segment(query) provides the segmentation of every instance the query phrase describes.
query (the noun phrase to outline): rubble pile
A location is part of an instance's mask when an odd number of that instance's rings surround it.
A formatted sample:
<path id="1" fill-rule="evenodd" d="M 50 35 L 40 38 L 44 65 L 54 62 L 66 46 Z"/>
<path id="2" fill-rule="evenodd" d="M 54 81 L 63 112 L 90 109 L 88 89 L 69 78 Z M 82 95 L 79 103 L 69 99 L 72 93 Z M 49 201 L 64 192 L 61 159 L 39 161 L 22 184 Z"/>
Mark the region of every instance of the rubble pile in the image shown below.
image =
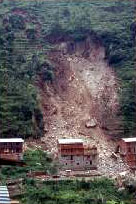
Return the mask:
<path id="1" fill-rule="evenodd" d="M 46 145 L 47 149 L 54 154 L 57 155 L 57 140 L 60 138 L 81 138 L 87 143 L 96 146 L 98 151 L 98 173 L 107 176 L 114 176 L 121 172 L 128 170 L 128 167 L 119 156 L 114 154 L 116 146 L 116 143 L 109 139 L 108 135 L 105 135 L 101 127 L 99 117 L 103 121 L 108 120 L 106 113 L 114 113 L 118 104 L 117 86 L 116 79 L 112 70 L 104 59 L 104 49 L 100 45 L 91 48 L 93 51 L 87 59 L 80 54 L 84 52 L 76 52 L 69 55 L 65 46 L 65 54 L 63 51 L 55 52 L 49 56 L 50 58 L 55 65 L 56 73 L 53 83 L 46 84 L 39 90 L 41 98 L 41 103 L 43 111 L 45 130 L 45 136 L 41 139 Z M 95 50 L 98 55 L 94 56 Z"/>

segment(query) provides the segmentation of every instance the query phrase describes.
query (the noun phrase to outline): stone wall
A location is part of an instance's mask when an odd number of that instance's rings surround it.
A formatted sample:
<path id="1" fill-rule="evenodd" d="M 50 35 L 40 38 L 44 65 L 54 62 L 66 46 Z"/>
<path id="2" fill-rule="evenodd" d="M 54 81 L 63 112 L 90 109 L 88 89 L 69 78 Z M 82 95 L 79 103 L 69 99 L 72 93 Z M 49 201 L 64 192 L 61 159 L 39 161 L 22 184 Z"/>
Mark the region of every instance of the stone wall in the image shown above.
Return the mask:
<path id="1" fill-rule="evenodd" d="M 96 167 L 97 165 L 97 161 L 96 157 L 92 156 L 82 156 L 84 155 L 78 156 L 71 155 L 69 156 L 61 156 L 60 154 L 59 159 L 61 166 L 62 164 L 62 169 L 71 169 L 75 170 L 80 169 L 89 169 L 93 167 Z"/>

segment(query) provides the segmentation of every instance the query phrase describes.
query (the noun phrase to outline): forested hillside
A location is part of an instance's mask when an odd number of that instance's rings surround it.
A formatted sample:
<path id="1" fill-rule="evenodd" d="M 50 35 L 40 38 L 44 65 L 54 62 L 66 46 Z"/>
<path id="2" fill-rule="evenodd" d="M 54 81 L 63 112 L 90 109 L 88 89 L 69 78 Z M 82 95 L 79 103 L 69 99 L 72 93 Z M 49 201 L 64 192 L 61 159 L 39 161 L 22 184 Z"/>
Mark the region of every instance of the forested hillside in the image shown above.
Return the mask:
<path id="1" fill-rule="evenodd" d="M 126 136 L 133 136 L 135 128 L 135 87 L 134 56 L 134 41 L 136 29 L 134 19 L 134 1 L 124 0 L 109 0 L 73 1 L 54 1 L 36 0 L 32 1 L 4 0 L 0 2 L 0 91 L 1 95 L 0 100 L 0 137 L 19 136 L 27 138 L 31 136 L 35 138 L 43 136 L 43 119 L 38 89 L 37 84 L 40 78 L 47 83 L 52 83 L 55 77 L 54 70 L 54 66 L 48 58 L 48 52 L 54 49 L 54 45 L 55 41 L 64 38 L 71 38 L 77 41 L 82 41 L 86 35 L 92 33 L 98 37 L 106 49 L 106 59 L 116 72 L 121 88 L 119 92 L 120 100 L 120 110 L 118 116 L 123 126 L 121 135 Z"/>

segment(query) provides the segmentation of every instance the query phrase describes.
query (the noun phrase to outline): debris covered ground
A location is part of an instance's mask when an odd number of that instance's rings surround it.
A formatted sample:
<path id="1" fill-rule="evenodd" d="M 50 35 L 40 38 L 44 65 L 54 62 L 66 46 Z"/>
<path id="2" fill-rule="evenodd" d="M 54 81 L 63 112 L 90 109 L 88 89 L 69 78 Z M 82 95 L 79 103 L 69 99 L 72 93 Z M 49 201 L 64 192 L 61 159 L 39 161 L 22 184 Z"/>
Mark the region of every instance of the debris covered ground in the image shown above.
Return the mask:
<path id="1" fill-rule="evenodd" d="M 128 170 L 128 166 L 122 160 L 119 155 L 115 156 L 114 154 L 116 146 L 116 142 L 114 141 L 103 131 L 102 126 L 106 126 L 106 122 L 110 120 L 110 116 L 115 114 L 118 107 L 118 97 L 117 93 L 119 88 L 112 68 L 108 66 L 108 64 L 105 59 L 105 51 L 101 44 L 97 42 L 96 44 L 89 39 L 89 43 L 87 41 L 74 45 L 74 50 L 71 51 L 69 47 L 69 42 L 65 42 L 58 43 L 56 51 L 50 54 L 50 59 L 55 67 L 55 80 L 51 83 L 44 83 L 43 81 L 39 81 L 39 91 L 44 118 L 45 132 L 44 137 L 42 141 L 50 152 L 57 155 L 57 139 L 62 138 L 82 138 L 87 143 L 97 146 L 98 152 L 98 173 L 102 174 L 106 176 L 112 175 L 113 176 L 123 171 Z M 114 121 L 111 120 L 111 125 L 114 125 Z"/>

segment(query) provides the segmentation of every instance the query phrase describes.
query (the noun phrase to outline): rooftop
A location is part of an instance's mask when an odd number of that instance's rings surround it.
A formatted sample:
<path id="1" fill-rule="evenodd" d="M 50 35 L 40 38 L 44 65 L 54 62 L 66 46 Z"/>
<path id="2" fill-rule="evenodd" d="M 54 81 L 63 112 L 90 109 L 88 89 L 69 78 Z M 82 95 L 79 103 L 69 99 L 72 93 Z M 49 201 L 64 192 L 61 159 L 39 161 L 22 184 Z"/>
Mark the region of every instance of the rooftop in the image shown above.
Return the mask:
<path id="1" fill-rule="evenodd" d="M 13 142 L 17 143 L 20 142 L 18 143 L 23 143 L 25 141 L 21 138 L 1 138 L 0 141 L 0 143 L 10 143 L 8 142 L 15 143 Z"/>
<path id="2" fill-rule="evenodd" d="M 84 142 L 83 141 L 82 139 L 75 139 L 71 138 L 73 139 L 69 138 L 71 139 L 58 139 L 58 143 L 61 144 L 78 144 L 76 143 L 80 144 Z"/>
<path id="3" fill-rule="evenodd" d="M 10 204 L 11 203 L 10 200 L 8 190 L 6 186 L 0 186 L 0 204 Z"/>
<path id="4" fill-rule="evenodd" d="M 136 137 L 132 138 L 123 138 L 121 139 L 127 143 L 128 142 L 136 142 Z"/>

